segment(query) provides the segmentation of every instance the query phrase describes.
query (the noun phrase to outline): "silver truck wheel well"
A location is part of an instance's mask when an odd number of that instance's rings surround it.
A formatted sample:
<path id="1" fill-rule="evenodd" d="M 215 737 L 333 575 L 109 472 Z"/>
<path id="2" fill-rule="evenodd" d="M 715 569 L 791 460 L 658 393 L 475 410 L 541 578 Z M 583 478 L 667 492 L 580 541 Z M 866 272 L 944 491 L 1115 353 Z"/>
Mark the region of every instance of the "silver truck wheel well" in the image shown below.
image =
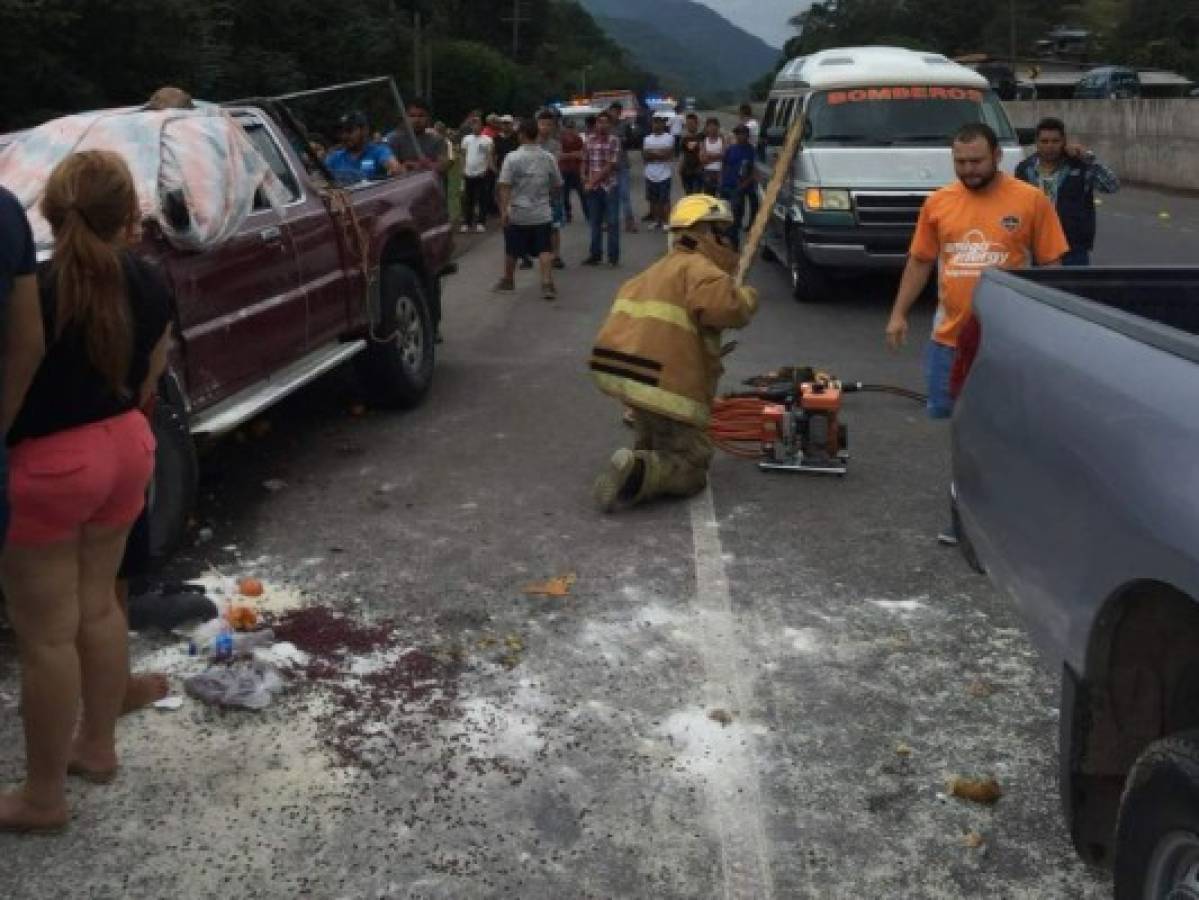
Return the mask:
<path id="1" fill-rule="evenodd" d="M 1199 726 L 1199 601 L 1165 582 L 1146 580 L 1127 585 L 1110 598 L 1095 622 L 1089 644 L 1085 679 L 1089 687 L 1091 724 L 1082 757 L 1094 771 L 1118 775 L 1128 771 L 1143 748 L 1162 736 Z"/>

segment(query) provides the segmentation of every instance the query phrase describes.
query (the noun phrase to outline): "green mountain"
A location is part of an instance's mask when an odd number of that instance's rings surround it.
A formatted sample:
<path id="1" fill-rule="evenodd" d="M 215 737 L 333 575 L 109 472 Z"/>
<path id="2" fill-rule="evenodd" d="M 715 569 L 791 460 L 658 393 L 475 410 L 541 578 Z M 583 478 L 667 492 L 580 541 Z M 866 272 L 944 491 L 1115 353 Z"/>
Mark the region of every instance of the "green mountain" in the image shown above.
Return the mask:
<path id="1" fill-rule="evenodd" d="M 780 51 L 734 25 L 705 5 L 689 0 L 581 0 L 582 4 L 595 18 L 607 34 L 627 51 L 637 64 L 659 76 L 667 87 L 684 93 L 740 92 L 763 73 L 772 69 L 780 56 Z"/>

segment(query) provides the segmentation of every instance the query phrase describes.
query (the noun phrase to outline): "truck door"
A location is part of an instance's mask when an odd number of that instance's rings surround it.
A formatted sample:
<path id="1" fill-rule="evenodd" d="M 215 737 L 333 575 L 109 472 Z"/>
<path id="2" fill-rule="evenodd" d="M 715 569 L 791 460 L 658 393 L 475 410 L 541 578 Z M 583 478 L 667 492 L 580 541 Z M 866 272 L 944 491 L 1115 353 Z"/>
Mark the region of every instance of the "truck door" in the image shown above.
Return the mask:
<path id="1" fill-rule="evenodd" d="M 178 296 L 181 334 L 186 352 L 186 368 L 191 401 L 200 408 L 224 398 L 304 354 L 307 344 L 307 302 L 299 279 L 295 244 L 286 221 L 287 209 L 300 200 L 295 178 L 283 181 L 290 197 L 281 212 L 272 209 L 261 194 L 238 233 L 219 247 L 197 254 L 172 253 L 169 265 Z M 278 154 L 260 122 L 239 117 L 252 141 L 262 149 L 263 142 Z"/>

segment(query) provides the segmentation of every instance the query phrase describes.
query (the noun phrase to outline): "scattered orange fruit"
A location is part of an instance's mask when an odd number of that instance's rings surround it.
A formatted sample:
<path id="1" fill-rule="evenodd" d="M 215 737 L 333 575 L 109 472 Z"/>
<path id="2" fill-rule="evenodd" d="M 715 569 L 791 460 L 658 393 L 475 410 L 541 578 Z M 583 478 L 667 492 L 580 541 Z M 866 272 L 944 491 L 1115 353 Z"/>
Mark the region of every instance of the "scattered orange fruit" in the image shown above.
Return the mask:
<path id="1" fill-rule="evenodd" d="M 238 580 L 238 588 L 241 595 L 248 597 L 258 597 L 263 595 L 264 591 L 264 586 L 261 580 L 251 577 L 243 577 Z"/>

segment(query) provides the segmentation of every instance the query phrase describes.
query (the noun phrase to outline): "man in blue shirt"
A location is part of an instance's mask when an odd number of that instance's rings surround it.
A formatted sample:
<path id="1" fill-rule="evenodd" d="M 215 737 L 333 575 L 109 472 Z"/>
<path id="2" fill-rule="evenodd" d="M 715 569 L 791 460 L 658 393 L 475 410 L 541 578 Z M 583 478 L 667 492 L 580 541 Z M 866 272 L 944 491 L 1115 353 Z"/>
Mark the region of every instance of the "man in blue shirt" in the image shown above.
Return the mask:
<path id="1" fill-rule="evenodd" d="M 746 203 L 751 202 L 751 207 L 756 208 L 756 197 L 750 198 L 751 192 L 755 191 L 755 149 L 749 142 L 749 130 L 747 126 L 740 124 L 733 129 L 734 141 L 725 152 L 721 170 L 721 193 L 723 198 L 728 200 L 733 209 L 734 221 L 729 231 L 729 235 L 734 247 L 739 247 L 740 236 Z"/>
<path id="2" fill-rule="evenodd" d="M 325 165 L 339 183 L 353 183 L 364 180 L 375 180 L 399 174 L 402 168 L 390 148 L 384 143 L 371 143 L 369 121 L 363 112 L 346 113 L 339 122 L 340 148 L 328 154 L 325 159 Z"/>
<path id="3" fill-rule="evenodd" d="M 30 227 L 22 206 L 10 192 L 0 186 L 0 317 L 3 369 L 0 393 L 3 399 L 0 438 L 6 434 L 21 405 L 25 394 L 40 362 L 42 347 L 39 339 L 42 324 L 40 304 L 35 272 L 36 252 Z M 0 546 L 2 546 L 8 522 L 6 441 L 0 439 Z"/>

